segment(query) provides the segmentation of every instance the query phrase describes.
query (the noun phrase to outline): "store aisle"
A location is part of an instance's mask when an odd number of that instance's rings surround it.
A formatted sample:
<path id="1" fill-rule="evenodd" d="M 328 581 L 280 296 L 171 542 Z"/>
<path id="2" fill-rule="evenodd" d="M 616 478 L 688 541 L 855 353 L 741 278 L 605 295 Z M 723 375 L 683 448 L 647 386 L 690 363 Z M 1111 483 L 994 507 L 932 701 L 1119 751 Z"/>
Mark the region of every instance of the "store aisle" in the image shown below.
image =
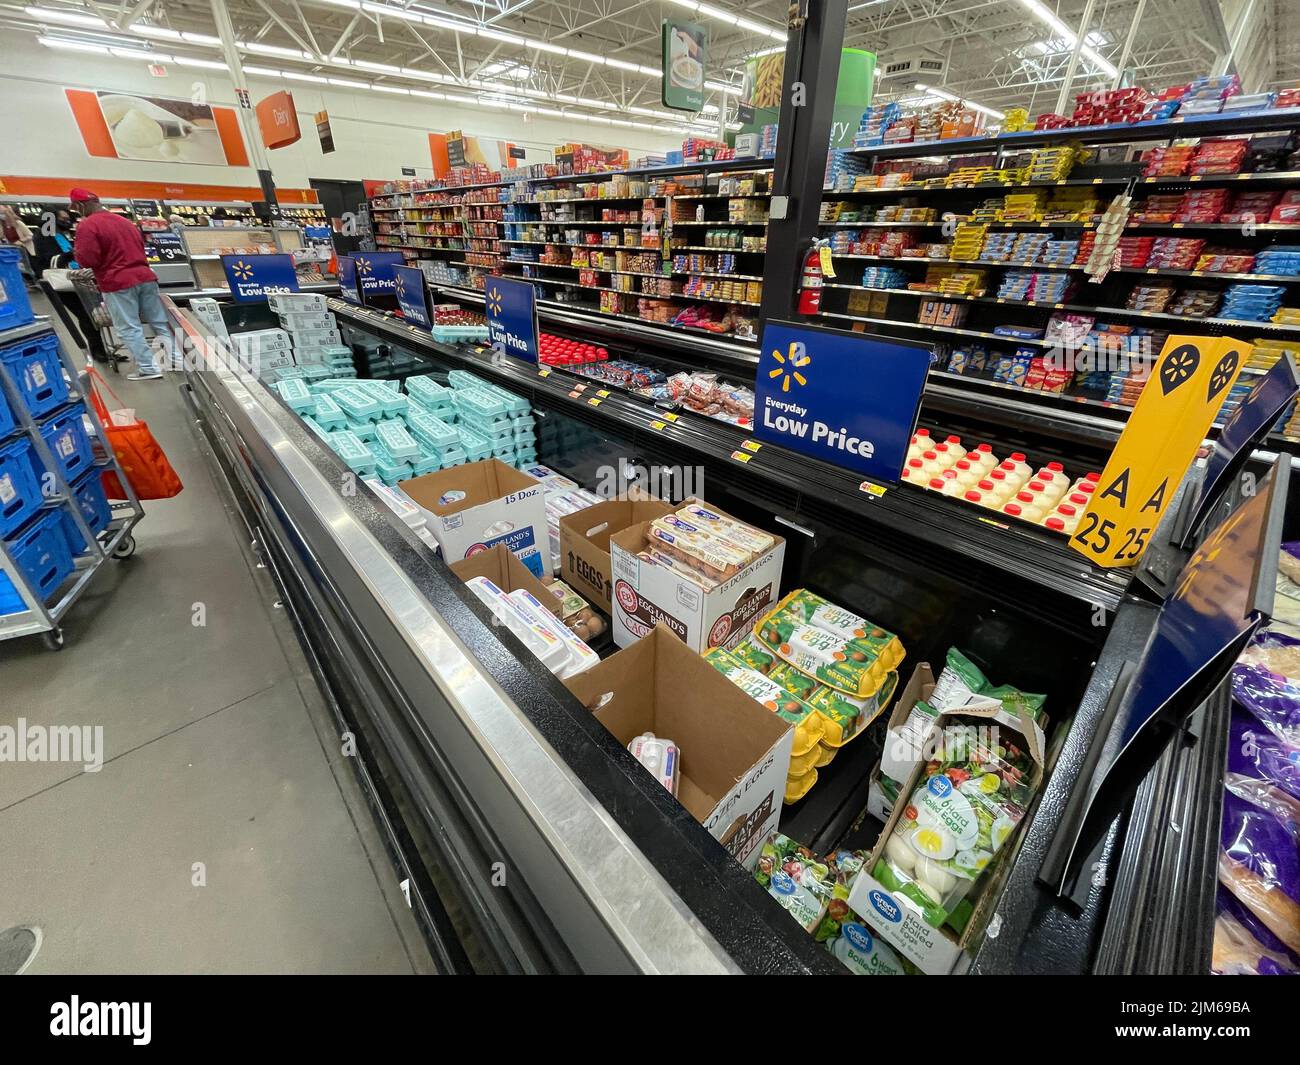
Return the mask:
<path id="1" fill-rule="evenodd" d="M 0 761 L 0 926 L 39 924 L 45 941 L 29 972 L 428 972 L 429 961 L 348 767 L 264 570 L 252 568 L 241 546 L 242 529 L 226 510 L 171 374 L 163 382 L 135 384 L 110 377 L 122 399 L 148 421 L 186 485 L 179 498 L 147 504 L 135 559 L 113 564 L 66 619 L 67 649 L 54 655 L 33 638 L 0 644 L 0 725 L 102 727 L 102 769 L 86 773 L 80 764 Z"/>

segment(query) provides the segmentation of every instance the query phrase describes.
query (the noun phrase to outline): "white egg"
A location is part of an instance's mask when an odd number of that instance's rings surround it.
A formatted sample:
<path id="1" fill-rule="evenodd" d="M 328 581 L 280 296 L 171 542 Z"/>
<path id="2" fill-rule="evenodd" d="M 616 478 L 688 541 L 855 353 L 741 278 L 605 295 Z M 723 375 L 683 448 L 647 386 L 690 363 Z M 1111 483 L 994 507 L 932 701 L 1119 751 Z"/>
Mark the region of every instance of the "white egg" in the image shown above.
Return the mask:
<path id="1" fill-rule="evenodd" d="M 942 905 L 942 896 L 933 886 L 926 882 L 921 880 L 917 880 L 913 882 L 917 888 L 937 905 Z"/>
<path id="2" fill-rule="evenodd" d="M 922 857 L 917 863 L 915 873 L 916 879 L 933 887 L 940 897 L 947 895 L 956 884 L 956 877 L 936 862 L 928 858 Z"/>
<path id="3" fill-rule="evenodd" d="M 913 875 L 916 864 L 916 856 L 910 847 L 898 835 L 891 835 L 887 841 L 885 851 L 886 857 L 891 861 L 903 872 L 909 875 Z"/>

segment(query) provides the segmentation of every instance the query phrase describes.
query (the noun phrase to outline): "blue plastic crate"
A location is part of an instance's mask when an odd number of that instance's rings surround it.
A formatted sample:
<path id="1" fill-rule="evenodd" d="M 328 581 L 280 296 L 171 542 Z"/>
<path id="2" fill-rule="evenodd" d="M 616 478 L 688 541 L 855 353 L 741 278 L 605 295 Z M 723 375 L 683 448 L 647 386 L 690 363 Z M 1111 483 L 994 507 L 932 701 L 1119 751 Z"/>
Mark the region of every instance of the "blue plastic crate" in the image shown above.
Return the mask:
<path id="1" fill-rule="evenodd" d="M 53 332 L 0 347 L 0 360 L 5 363 L 30 413 L 37 417 L 52 411 L 68 399 L 68 388 L 59 354 L 59 341 Z"/>
<path id="2" fill-rule="evenodd" d="M 0 440 L 3 440 L 11 434 L 16 427 L 16 421 L 11 411 L 3 389 L 0 389 Z"/>
<path id="3" fill-rule="evenodd" d="M 72 486 L 73 496 L 83 518 L 93 533 L 97 534 L 103 531 L 111 521 L 111 508 L 102 484 L 102 477 L 93 470 L 85 473 L 80 481 Z M 61 508 L 64 532 L 69 549 L 73 556 L 78 556 L 88 551 L 89 547 L 67 508 Z"/>
<path id="4" fill-rule="evenodd" d="M 62 519 L 58 511 L 51 510 L 34 522 L 6 545 L 35 594 L 43 601 L 47 601 L 75 568 L 61 525 Z M 8 575 L 0 574 L 0 613 L 14 613 L 24 608 L 21 597 Z"/>
<path id="5" fill-rule="evenodd" d="M 34 317 L 20 268 L 22 257 L 21 251 L 16 247 L 0 247 L 0 331 L 32 323 Z"/>
<path id="6" fill-rule="evenodd" d="M 83 425 L 84 404 L 79 403 L 49 420 L 41 429 L 41 435 L 59 466 L 65 479 L 70 481 L 80 476 L 92 466 L 94 457 L 91 443 Z"/>
<path id="7" fill-rule="evenodd" d="M 0 448 L 0 536 L 8 536 L 40 508 L 43 502 L 40 483 L 37 477 L 32 446 L 26 438 L 20 438 Z"/>

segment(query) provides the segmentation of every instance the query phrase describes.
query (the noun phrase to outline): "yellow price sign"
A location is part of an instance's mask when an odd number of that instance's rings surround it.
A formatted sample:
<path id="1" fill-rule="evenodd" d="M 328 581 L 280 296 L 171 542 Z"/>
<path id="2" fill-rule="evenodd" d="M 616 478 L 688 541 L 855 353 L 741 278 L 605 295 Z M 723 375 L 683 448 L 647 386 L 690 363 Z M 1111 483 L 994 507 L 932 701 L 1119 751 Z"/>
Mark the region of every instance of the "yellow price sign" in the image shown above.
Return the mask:
<path id="1" fill-rule="evenodd" d="M 730 457 L 734 460 L 743 463 L 748 463 L 753 455 L 749 452 L 737 450 L 732 452 Z"/>
<path id="2" fill-rule="evenodd" d="M 822 274 L 828 278 L 834 278 L 836 275 L 833 265 L 830 247 L 822 246 L 819 252 L 819 262 Z"/>
<path id="3" fill-rule="evenodd" d="M 750 452 L 756 453 L 761 449 L 762 443 L 749 439 L 741 442 L 741 447 Z"/>
<path id="4" fill-rule="evenodd" d="M 1072 548 L 1103 568 L 1132 567 L 1139 561 L 1222 404 L 1225 395 L 1243 369 L 1242 345 L 1230 338 L 1185 336 L 1169 337 L 1069 543 Z"/>
<path id="5" fill-rule="evenodd" d="M 650 422 L 652 428 L 658 431 L 661 431 L 666 428 L 666 422 L 658 420 Z"/>

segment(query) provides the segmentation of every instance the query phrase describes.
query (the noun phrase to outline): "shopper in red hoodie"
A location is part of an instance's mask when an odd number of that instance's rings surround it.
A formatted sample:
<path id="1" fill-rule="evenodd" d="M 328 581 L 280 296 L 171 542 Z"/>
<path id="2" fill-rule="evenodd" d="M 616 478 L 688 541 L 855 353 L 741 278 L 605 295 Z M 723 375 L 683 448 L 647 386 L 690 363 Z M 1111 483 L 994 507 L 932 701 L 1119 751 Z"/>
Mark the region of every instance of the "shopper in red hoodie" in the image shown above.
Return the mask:
<path id="1" fill-rule="evenodd" d="M 141 232 L 130 220 L 104 209 L 95 193 L 83 188 L 73 188 L 70 193 L 72 209 L 83 218 L 76 230 L 74 253 L 79 265 L 92 271 L 115 327 L 136 360 L 137 372 L 128 376 L 128 380 L 158 380 L 163 376 L 153 350 L 144 337 L 143 323 L 150 326 L 170 365 L 172 357 L 169 323 L 162 302 L 156 276 L 148 264 Z"/>

